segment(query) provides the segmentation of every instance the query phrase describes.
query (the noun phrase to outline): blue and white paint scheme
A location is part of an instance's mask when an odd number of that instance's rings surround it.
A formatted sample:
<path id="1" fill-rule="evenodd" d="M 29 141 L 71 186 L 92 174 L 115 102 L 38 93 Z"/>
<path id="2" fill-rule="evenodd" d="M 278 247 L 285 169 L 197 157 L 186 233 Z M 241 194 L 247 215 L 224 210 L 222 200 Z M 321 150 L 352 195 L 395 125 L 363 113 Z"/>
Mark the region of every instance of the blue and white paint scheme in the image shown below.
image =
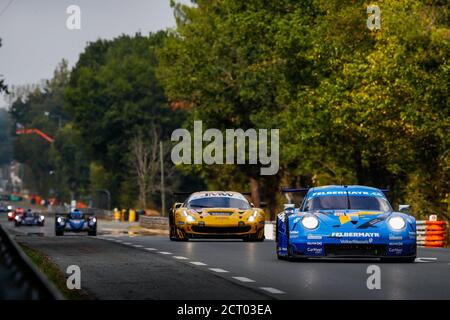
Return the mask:
<path id="1" fill-rule="evenodd" d="M 306 189 L 284 189 L 283 192 L 307 192 L 299 209 L 292 204 L 285 205 L 284 211 L 278 214 L 276 223 L 277 245 L 277 255 L 279 259 L 298 260 L 305 258 L 371 258 L 392 259 L 404 262 L 413 262 L 416 256 L 416 219 L 410 215 L 400 212 L 394 212 L 382 189 L 355 185 L 351 186 L 341 186 L 331 185 Z"/>
<path id="2" fill-rule="evenodd" d="M 63 235 L 65 231 L 76 232 L 87 232 L 89 235 L 96 236 L 97 232 L 97 218 L 93 215 L 89 215 L 84 213 L 78 209 L 74 209 L 68 214 L 55 214 L 55 235 L 59 236 Z"/>

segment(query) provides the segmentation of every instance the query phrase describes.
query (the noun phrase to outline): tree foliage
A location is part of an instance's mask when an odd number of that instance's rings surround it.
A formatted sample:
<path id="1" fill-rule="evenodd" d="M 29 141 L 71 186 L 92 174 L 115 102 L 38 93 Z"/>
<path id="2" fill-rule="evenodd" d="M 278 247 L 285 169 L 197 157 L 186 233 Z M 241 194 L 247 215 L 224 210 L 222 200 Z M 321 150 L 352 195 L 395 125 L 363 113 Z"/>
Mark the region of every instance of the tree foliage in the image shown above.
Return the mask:
<path id="1" fill-rule="evenodd" d="M 174 5 L 178 16 L 177 27 L 159 52 L 160 60 L 159 76 L 171 101 L 181 101 L 191 109 L 191 119 L 203 120 L 210 128 L 281 128 L 281 169 L 275 183 L 262 183 L 267 194 L 273 194 L 280 184 L 309 186 L 333 183 L 342 184 L 356 183 L 390 188 L 394 203 L 409 201 L 417 213 L 448 212 L 449 196 L 449 70 L 450 36 L 448 5 L 440 2 L 387 0 L 380 4 L 382 15 L 381 30 L 370 31 L 366 26 L 366 1 L 347 2 L 338 0 L 278 1 L 248 0 L 213 1 L 197 0 L 195 6 Z M 213 184 L 219 171 L 237 170 L 238 174 L 224 175 L 220 179 L 223 185 L 230 185 L 252 174 L 247 168 L 220 168 L 203 167 L 195 168 Z"/>

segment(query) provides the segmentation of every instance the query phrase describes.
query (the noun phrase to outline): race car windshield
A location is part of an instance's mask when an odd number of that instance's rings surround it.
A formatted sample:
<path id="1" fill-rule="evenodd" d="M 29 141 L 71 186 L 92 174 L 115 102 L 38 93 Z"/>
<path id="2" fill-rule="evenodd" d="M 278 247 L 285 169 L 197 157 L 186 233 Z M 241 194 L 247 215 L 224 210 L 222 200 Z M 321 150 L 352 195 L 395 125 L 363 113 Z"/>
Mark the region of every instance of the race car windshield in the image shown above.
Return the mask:
<path id="1" fill-rule="evenodd" d="M 316 197 L 306 200 L 304 211 L 327 210 L 368 210 L 381 211 L 386 212 L 392 210 L 389 204 L 384 198 L 365 196 L 323 196 L 319 197 Z"/>
<path id="2" fill-rule="evenodd" d="M 251 207 L 247 200 L 229 197 L 209 197 L 207 198 L 200 198 L 189 201 L 189 207 L 193 209 L 212 208 L 231 208 L 248 209 L 252 208 Z"/>

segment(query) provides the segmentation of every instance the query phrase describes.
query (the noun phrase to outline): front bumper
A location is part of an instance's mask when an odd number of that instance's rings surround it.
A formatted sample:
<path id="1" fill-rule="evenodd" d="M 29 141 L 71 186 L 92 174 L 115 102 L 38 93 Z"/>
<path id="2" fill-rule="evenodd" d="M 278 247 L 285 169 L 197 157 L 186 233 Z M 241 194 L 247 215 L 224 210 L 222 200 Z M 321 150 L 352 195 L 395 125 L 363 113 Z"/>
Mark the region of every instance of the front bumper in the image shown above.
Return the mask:
<path id="1" fill-rule="evenodd" d="M 193 224 L 186 224 L 178 225 L 177 227 L 182 230 L 187 237 L 192 238 L 242 238 L 249 235 L 253 235 L 264 231 L 264 222 L 256 222 L 254 223 L 250 223 L 238 225 L 237 224 L 209 225 L 201 225 L 197 223 Z"/>
<path id="2" fill-rule="evenodd" d="M 395 236 L 395 240 L 389 240 L 389 236 L 376 239 L 350 238 L 346 239 L 338 238 L 332 238 L 325 236 L 315 236 L 315 239 L 301 238 L 289 239 L 289 246 L 281 247 L 277 247 L 278 254 L 283 255 L 288 255 L 288 249 L 291 257 L 346 258 L 381 258 L 412 257 L 416 255 L 416 240 L 408 237 Z"/>

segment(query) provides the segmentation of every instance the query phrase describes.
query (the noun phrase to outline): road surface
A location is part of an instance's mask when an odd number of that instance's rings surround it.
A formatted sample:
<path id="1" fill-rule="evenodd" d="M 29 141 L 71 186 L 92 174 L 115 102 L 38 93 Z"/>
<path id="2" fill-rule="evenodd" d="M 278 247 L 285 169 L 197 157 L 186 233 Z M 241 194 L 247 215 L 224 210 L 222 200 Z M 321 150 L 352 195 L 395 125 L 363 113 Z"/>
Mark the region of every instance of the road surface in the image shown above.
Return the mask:
<path id="1" fill-rule="evenodd" d="M 419 249 L 417 262 L 411 264 L 383 263 L 377 260 L 349 261 L 328 261 L 290 262 L 277 260 L 275 254 L 275 242 L 266 240 L 262 243 L 249 243 L 236 240 L 198 240 L 186 242 L 172 242 L 165 236 L 131 236 L 123 234 L 101 234 L 97 237 L 76 236 L 54 237 L 50 219 L 46 227 L 18 230 L 0 218 L 0 223 L 7 225 L 8 230 L 15 231 L 17 240 L 45 253 L 64 270 L 70 265 L 79 265 L 82 271 L 82 286 L 100 299 L 450 299 L 450 249 Z M 366 268 L 371 265 L 379 265 L 381 273 L 381 289 L 368 289 L 367 282 L 369 275 Z M 43 236 L 32 236 L 39 233 Z"/>

